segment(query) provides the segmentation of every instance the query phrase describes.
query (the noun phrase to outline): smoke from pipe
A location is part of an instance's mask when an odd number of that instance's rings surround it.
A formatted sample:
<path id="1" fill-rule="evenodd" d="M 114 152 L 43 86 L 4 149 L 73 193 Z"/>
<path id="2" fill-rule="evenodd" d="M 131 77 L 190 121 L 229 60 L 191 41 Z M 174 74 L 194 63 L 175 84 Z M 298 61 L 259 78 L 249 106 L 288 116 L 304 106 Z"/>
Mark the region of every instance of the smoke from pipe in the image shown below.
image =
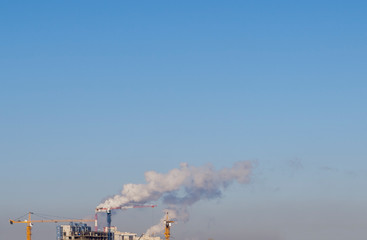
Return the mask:
<path id="1" fill-rule="evenodd" d="M 145 173 L 146 184 L 124 184 L 121 194 L 108 199 L 96 207 L 110 208 L 138 204 L 144 204 L 162 199 L 163 204 L 167 205 L 165 212 L 169 212 L 169 217 L 180 220 L 187 221 L 189 216 L 187 208 L 198 201 L 204 199 L 211 199 L 218 198 L 222 195 L 222 191 L 235 181 L 241 184 L 249 183 L 250 179 L 250 175 L 252 167 L 251 162 L 247 161 L 241 161 L 234 164 L 232 168 L 226 168 L 216 171 L 210 164 L 202 167 L 194 167 L 190 166 L 186 163 L 182 163 L 179 168 L 173 169 L 165 174 L 158 173 L 154 171 L 149 171 Z M 147 230 L 147 235 L 160 232 L 164 229 L 162 222 L 165 218 L 162 218 L 161 222 Z"/>

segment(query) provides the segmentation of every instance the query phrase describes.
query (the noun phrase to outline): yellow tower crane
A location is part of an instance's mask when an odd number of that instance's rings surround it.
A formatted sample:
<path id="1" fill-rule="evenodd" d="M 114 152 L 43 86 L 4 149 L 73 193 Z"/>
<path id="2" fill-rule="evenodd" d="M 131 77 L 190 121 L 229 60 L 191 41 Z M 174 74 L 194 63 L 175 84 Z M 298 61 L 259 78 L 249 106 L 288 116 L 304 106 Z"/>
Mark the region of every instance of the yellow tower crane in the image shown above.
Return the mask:
<path id="1" fill-rule="evenodd" d="M 49 223 L 68 222 L 94 222 L 94 219 L 61 219 L 43 220 L 31 220 L 31 214 L 33 214 L 34 213 L 30 212 L 28 214 L 28 220 L 19 221 L 17 220 L 9 220 L 10 224 L 19 223 L 25 223 L 27 224 L 26 231 L 27 236 L 27 240 L 31 240 L 32 230 L 32 223 Z"/>
<path id="2" fill-rule="evenodd" d="M 175 221 L 169 220 L 168 215 L 168 211 L 166 215 L 166 220 L 164 221 L 165 225 L 165 239 L 168 240 L 170 239 L 170 228 Z"/>

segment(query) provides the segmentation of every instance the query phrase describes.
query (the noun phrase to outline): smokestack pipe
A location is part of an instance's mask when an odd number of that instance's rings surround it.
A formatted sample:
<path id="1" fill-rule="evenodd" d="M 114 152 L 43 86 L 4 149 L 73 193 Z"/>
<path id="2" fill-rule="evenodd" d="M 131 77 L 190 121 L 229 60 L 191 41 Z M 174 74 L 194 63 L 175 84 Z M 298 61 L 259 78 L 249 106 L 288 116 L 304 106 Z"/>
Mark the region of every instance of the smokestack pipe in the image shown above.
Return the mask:
<path id="1" fill-rule="evenodd" d="M 99 231 L 98 230 L 98 220 L 97 211 L 95 214 L 95 232 Z"/>
<path id="2" fill-rule="evenodd" d="M 107 211 L 107 216 L 108 232 L 108 240 L 112 240 L 111 237 L 111 230 L 110 232 L 111 228 L 111 211 L 109 208 Z"/>

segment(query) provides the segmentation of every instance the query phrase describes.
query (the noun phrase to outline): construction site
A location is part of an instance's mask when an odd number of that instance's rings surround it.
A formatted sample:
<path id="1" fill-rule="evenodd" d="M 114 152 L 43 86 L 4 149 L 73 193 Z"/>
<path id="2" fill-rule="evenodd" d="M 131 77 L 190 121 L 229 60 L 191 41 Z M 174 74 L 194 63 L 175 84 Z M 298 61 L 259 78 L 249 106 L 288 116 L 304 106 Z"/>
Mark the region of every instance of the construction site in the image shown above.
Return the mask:
<path id="1" fill-rule="evenodd" d="M 251 170 L 251 162 L 244 161 L 234 163 L 233 168 L 227 168 L 217 171 L 210 166 L 200 168 L 194 167 L 190 167 L 185 163 L 181 164 L 179 168 L 170 170 L 167 174 L 163 174 L 151 171 L 145 173 L 147 184 L 137 184 L 129 183 L 124 185 L 121 193 L 108 198 L 99 204 L 94 209 L 94 214 L 86 219 L 62 219 L 56 216 L 50 216 L 44 220 L 38 220 L 30 219 L 32 215 L 43 218 L 30 212 L 26 215 L 10 221 L 11 224 L 15 224 L 22 223 L 26 225 L 26 232 L 27 240 L 31 240 L 33 223 L 44 223 L 49 222 L 63 224 L 57 226 L 56 233 L 56 240 L 63 240 L 71 239 L 86 240 L 161 240 L 161 238 L 169 240 L 171 236 L 170 230 L 173 223 L 178 222 L 183 222 L 189 220 L 189 207 L 202 199 L 215 199 L 219 197 L 224 189 L 231 183 L 235 181 L 239 183 L 248 183 Z M 141 209 L 143 213 L 147 209 L 154 209 L 157 205 L 148 205 L 160 200 L 164 207 L 165 204 L 164 214 L 156 224 L 147 228 L 143 234 L 138 234 L 126 229 L 119 229 L 112 224 L 112 215 L 120 211 L 125 210 L 131 211 L 134 215 L 134 209 Z M 26 220 L 23 219 L 27 216 Z"/>
<path id="2" fill-rule="evenodd" d="M 163 240 L 158 236 L 152 236 L 144 234 L 139 235 L 135 233 L 123 231 L 119 231 L 116 226 L 111 226 L 112 220 L 111 216 L 113 211 L 134 208 L 146 208 L 148 207 L 153 208 L 157 205 L 134 205 L 132 206 L 128 206 L 112 208 L 96 208 L 94 219 L 58 219 L 36 220 L 32 220 L 31 216 L 35 213 L 29 212 L 27 215 L 27 219 L 23 220 L 9 220 L 10 224 L 22 223 L 26 224 L 26 240 L 32 240 L 32 231 L 33 223 L 65 223 L 56 226 L 56 240 Z M 174 221 L 169 219 L 168 213 L 166 213 L 166 217 L 163 223 L 165 240 L 170 240 L 170 229 Z M 101 228 L 100 230 L 98 223 L 98 214 L 106 214 L 107 226 Z M 84 222 L 89 222 L 94 223 L 94 227 L 89 226 Z"/>

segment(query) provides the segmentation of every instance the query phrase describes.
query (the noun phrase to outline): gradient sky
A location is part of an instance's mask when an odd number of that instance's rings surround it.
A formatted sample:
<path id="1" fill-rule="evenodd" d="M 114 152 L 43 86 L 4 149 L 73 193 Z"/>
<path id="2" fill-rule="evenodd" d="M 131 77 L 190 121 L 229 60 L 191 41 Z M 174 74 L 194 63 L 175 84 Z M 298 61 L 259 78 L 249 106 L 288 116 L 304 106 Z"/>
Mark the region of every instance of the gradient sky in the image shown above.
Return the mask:
<path id="1" fill-rule="evenodd" d="M 8 220 L 32 211 L 58 216 L 81 218 L 93 215 L 94 208 L 105 198 L 118 193 L 124 183 L 144 183 L 144 172 L 150 170 L 164 173 L 184 162 L 195 167 L 210 163 L 218 169 L 231 166 L 235 161 L 250 160 L 255 162 L 251 183 L 244 186 L 233 184 L 221 199 L 201 202 L 192 207 L 190 222 L 176 224 L 172 232 L 175 239 L 193 240 L 202 239 L 303 240 L 309 239 L 322 240 L 366 239 L 367 231 L 367 160 L 367 108 L 367 1 L 318 1 L 108 1 L 81 0 L 47 1 L 4 1 L 0 4 L 0 147 L 1 171 L 0 239 L 25 240 L 25 224 L 9 225 Z M 142 233 L 160 218 L 162 208 L 151 210 L 132 210 L 116 214 L 112 223 L 122 230 Z M 35 224 L 33 240 L 49 240 L 55 237 L 55 224 Z"/>

